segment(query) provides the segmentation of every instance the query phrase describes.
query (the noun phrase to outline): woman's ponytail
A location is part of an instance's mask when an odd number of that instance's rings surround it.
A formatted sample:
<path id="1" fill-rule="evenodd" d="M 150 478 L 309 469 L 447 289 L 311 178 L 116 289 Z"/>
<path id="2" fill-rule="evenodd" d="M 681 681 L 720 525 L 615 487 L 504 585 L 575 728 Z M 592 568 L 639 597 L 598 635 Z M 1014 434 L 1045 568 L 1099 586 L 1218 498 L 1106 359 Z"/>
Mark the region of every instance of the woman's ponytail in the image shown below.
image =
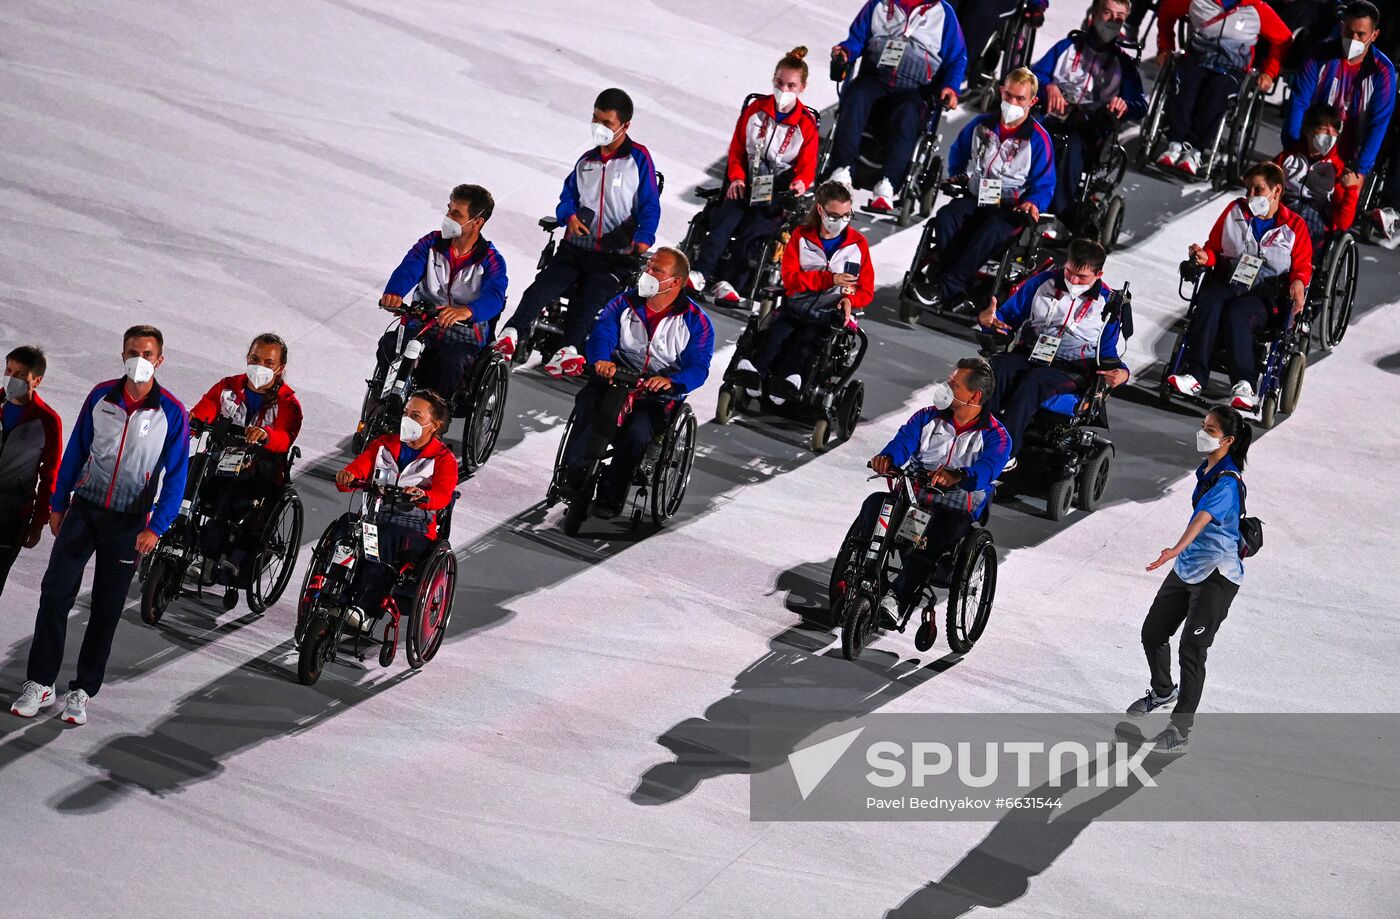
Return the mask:
<path id="1" fill-rule="evenodd" d="M 1228 450 L 1228 455 L 1240 471 L 1244 470 L 1248 453 L 1253 437 L 1253 429 L 1241 413 L 1231 406 L 1218 406 L 1210 410 L 1221 430 L 1223 437 L 1232 437 L 1233 441 Z"/>

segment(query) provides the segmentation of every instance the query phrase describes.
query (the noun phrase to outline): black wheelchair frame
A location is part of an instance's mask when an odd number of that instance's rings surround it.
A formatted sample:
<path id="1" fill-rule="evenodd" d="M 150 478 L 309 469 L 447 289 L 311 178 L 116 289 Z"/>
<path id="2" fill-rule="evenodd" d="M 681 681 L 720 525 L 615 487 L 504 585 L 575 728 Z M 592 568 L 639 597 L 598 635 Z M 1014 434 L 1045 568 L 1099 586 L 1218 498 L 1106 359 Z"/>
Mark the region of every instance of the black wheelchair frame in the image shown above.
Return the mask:
<path id="1" fill-rule="evenodd" d="M 973 57 L 970 49 L 967 77 L 969 106 L 989 112 L 996 107 L 999 87 L 1007 74 L 1020 67 L 1030 67 L 1033 62 L 1036 35 L 1044 21 L 1043 12 L 1030 10 L 1029 0 L 1020 0 L 1016 7 L 1002 17 L 1003 21 L 989 39 L 987 46 Z"/>
<path id="2" fill-rule="evenodd" d="M 775 196 L 773 204 L 783 208 L 785 216 L 781 225 L 754 252 L 740 253 L 734 251 L 732 242 L 724 260 L 743 258 L 749 262 L 750 280 L 744 299 L 752 304 L 758 301 L 761 291 L 781 282 L 781 260 L 792 231 L 805 219 L 813 199 L 811 192 L 798 196 L 787 191 Z M 707 203 L 691 220 L 679 248 L 693 264 L 709 234 L 709 222 L 712 212 L 724 199 L 725 187 L 697 189 L 695 196 Z M 703 291 L 694 291 L 694 297 L 699 301 L 703 299 Z M 725 305 L 715 301 L 714 306 Z"/>
<path id="3" fill-rule="evenodd" d="M 1112 252 L 1120 237 L 1126 210 L 1126 201 L 1120 187 L 1129 165 L 1129 156 L 1119 137 L 1120 127 L 1115 117 L 1110 130 L 1103 130 L 1105 125 L 1098 125 L 1104 139 L 1087 156 L 1078 194 L 1069 213 L 1059 215 L 1071 238 L 1086 238 L 1098 241 L 1107 252 Z M 1067 138 L 1061 133 L 1049 129 L 1054 144 L 1057 161 L 1066 154 Z"/>

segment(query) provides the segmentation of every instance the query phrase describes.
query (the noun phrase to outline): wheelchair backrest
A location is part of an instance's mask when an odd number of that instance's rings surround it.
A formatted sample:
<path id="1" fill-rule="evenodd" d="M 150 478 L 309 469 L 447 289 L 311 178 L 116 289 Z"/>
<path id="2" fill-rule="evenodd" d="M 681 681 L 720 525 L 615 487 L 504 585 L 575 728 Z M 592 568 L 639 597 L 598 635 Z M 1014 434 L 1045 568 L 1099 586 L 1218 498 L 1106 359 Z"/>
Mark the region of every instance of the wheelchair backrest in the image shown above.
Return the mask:
<path id="1" fill-rule="evenodd" d="M 447 507 L 437 512 L 437 533 L 439 542 L 446 542 L 450 536 L 452 515 L 461 493 L 454 490 L 452 498 Z"/>

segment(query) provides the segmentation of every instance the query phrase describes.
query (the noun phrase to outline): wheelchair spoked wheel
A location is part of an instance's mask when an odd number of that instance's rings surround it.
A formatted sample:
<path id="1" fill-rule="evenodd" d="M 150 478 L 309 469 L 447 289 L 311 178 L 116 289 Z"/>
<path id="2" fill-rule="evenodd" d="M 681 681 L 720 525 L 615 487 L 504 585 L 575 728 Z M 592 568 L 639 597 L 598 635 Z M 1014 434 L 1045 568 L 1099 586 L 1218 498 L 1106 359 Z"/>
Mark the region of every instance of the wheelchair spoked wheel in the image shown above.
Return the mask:
<path id="1" fill-rule="evenodd" d="M 505 406 L 509 385 L 509 369 L 503 357 L 493 353 L 486 357 L 485 364 L 476 379 L 473 389 L 474 395 L 464 423 L 461 453 L 463 472 L 469 477 L 486 463 L 493 451 L 503 422 Z"/>
<path id="2" fill-rule="evenodd" d="M 853 564 L 861 548 L 862 537 L 859 518 L 851 524 L 842 542 L 833 565 L 828 587 L 829 608 L 834 619 L 839 612 L 839 606 L 846 597 L 848 590 L 848 579 L 854 575 Z M 838 620 L 832 624 L 839 624 Z"/>
<path id="3" fill-rule="evenodd" d="M 298 680 L 303 685 L 312 685 L 318 681 L 322 674 L 325 664 L 330 658 L 334 650 L 334 630 L 328 617 L 320 613 L 308 625 L 303 636 L 298 657 Z"/>
<path id="4" fill-rule="evenodd" d="M 1159 73 L 1156 79 L 1147 114 L 1143 120 L 1139 135 L 1139 148 L 1135 159 L 1138 170 L 1143 171 L 1153 162 L 1152 151 L 1158 143 L 1164 117 L 1166 101 L 1173 82 L 1176 59 L 1174 55 Z"/>
<path id="5" fill-rule="evenodd" d="M 298 599 L 297 620 L 294 633 L 294 643 L 300 647 L 313 610 L 309 597 L 310 586 L 314 578 L 325 575 L 333 549 L 337 532 L 338 520 L 327 527 L 313 549 L 311 558 L 308 564 Z"/>
<path id="6" fill-rule="evenodd" d="M 651 517 L 654 524 L 659 526 L 678 512 L 687 489 L 692 470 L 696 439 L 697 425 L 693 411 L 683 402 L 678 411 L 680 415 L 670 427 L 661 455 L 653 471 L 651 494 Z"/>
<path id="7" fill-rule="evenodd" d="M 997 583 L 997 556 L 991 536 L 986 530 L 979 529 L 959 544 L 946 614 L 946 627 L 948 644 L 953 651 L 960 654 L 967 653 L 981 637 L 989 619 Z"/>
<path id="8" fill-rule="evenodd" d="M 1290 415 L 1295 411 L 1300 400 L 1307 364 L 1307 355 L 1300 351 L 1294 353 L 1289 357 L 1284 369 L 1281 388 L 1278 400 L 1278 410 Z"/>
<path id="9" fill-rule="evenodd" d="M 943 174 L 944 165 L 942 156 L 935 156 L 932 161 L 927 174 L 927 186 L 920 197 L 919 206 L 920 216 L 926 219 L 932 215 L 935 209 L 940 192 L 939 183 Z"/>
<path id="10" fill-rule="evenodd" d="M 140 610 L 142 621 L 148 625 L 157 626 L 169 604 L 180 594 L 180 573 L 174 563 L 168 558 L 160 557 L 152 562 L 146 579 L 142 586 Z"/>
<path id="11" fill-rule="evenodd" d="M 270 512 L 257 544 L 258 548 L 247 587 L 247 603 L 250 611 L 260 614 L 280 600 L 290 580 L 299 550 L 303 523 L 303 507 L 296 493 L 289 489 L 282 494 Z"/>
<path id="12" fill-rule="evenodd" d="M 571 412 L 564 427 L 556 453 L 552 476 L 548 488 L 546 498 L 546 506 L 551 507 L 561 499 L 563 488 L 564 461 L 568 443 L 575 424 L 575 414 Z"/>
<path id="13" fill-rule="evenodd" d="M 853 661 L 857 659 L 876 635 L 876 619 L 878 608 L 873 596 L 862 589 L 845 601 L 842 622 L 842 651 L 844 659 Z"/>
<path id="14" fill-rule="evenodd" d="M 1100 505 L 1109 479 L 1112 461 L 1113 451 L 1111 447 L 1105 445 L 1099 447 L 1081 468 L 1076 481 L 1074 504 L 1078 509 L 1087 513 L 1095 511 Z"/>
<path id="15" fill-rule="evenodd" d="M 386 413 L 385 406 L 377 400 L 374 394 L 380 391 L 383 385 L 383 380 L 373 379 L 368 383 L 362 402 L 359 425 L 351 440 L 352 451 L 357 455 L 365 449 L 369 442 L 380 435 Z"/>
<path id="16" fill-rule="evenodd" d="M 409 666 L 416 670 L 433 659 L 441 646 L 450 621 L 457 574 L 456 556 L 447 545 L 441 545 L 423 568 L 405 642 L 405 651 Z"/>
<path id="17" fill-rule="evenodd" d="M 1345 335 L 1352 313 L 1358 276 L 1359 252 L 1355 236 L 1347 233 L 1338 237 L 1335 245 L 1329 250 L 1324 268 L 1324 296 L 1322 312 L 1319 318 L 1320 343 L 1323 350 L 1329 353 L 1333 351 Z"/>

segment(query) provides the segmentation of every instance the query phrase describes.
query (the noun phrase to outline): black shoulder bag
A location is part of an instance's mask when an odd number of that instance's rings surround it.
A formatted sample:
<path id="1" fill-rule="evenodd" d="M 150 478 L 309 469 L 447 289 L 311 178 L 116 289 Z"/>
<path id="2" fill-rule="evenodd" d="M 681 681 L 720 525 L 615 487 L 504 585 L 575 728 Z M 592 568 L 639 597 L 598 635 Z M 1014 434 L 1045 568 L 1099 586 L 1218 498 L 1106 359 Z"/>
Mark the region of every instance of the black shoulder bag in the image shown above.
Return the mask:
<path id="1" fill-rule="evenodd" d="M 1211 487 L 1223 476 L 1233 477 L 1237 480 L 1240 492 L 1239 524 L 1240 538 L 1239 554 L 1241 558 L 1248 558 L 1258 553 L 1263 545 L 1263 522 L 1259 518 L 1246 516 L 1246 499 L 1247 489 L 1240 473 L 1233 471 L 1223 471 L 1212 478 Z"/>

